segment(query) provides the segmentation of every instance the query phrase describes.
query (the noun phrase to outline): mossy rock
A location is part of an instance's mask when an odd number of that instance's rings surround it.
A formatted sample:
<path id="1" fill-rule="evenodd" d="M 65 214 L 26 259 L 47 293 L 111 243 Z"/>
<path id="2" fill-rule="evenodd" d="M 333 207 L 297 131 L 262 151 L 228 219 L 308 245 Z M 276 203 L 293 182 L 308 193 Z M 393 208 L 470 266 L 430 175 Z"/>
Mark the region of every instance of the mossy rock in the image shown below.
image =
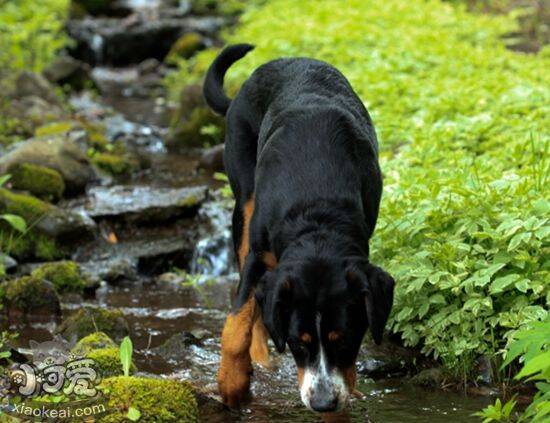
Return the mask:
<path id="1" fill-rule="evenodd" d="M 0 286 L 0 297 L 5 305 L 4 310 L 11 316 L 23 314 L 24 315 L 32 314 L 35 315 L 60 315 L 60 302 L 54 287 L 52 283 L 32 276 L 25 276 L 18 279 L 9 280 Z"/>
<path id="2" fill-rule="evenodd" d="M 205 44 L 203 38 L 200 34 L 195 32 L 191 32 L 184 35 L 177 40 L 172 46 L 167 56 L 167 60 L 169 61 L 181 58 L 187 59 L 191 57 L 196 53 L 205 47 Z"/>
<path id="3" fill-rule="evenodd" d="M 116 348 L 117 346 L 115 342 L 106 334 L 103 332 L 99 331 L 86 336 L 78 341 L 76 345 L 71 350 L 75 355 L 82 356 L 86 356 L 90 352 L 94 350 L 106 348 Z"/>
<path id="4" fill-rule="evenodd" d="M 46 201 L 55 202 L 59 201 L 62 197 L 65 190 L 65 183 L 60 173 L 53 169 L 29 163 L 16 164 L 10 167 L 9 172 L 12 175 L 10 180 L 12 187 L 18 190 L 28 191 L 35 196 Z"/>
<path id="5" fill-rule="evenodd" d="M 70 340 L 75 339 L 80 339 L 95 332 L 101 331 L 117 341 L 130 334 L 128 324 L 123 314 L 120 310 L 111 310 L 94 307 L 85 307 L 70 316 L 58 327 L 57 332 L 61 334 L 65 338 Z"/>
<path id="6" fill-rule="evenodd" d="M 198 107 L 193 110 L 187 120 L 181 121 L 176 121 L 172 126 L 169 142 L 174 145 L 185 147 L 204 147 L 223 142 L 225 131 L 225 123 L 222 117 L 215 114 L 207 107 Z"/>
<path id="7" fill-rule="evenodd" d="M 13 192 L 7 189 L 0 188 L 0 213 L 8 213 L 20 216 L 29 224 L 41 218 L 45 215 L 52 211 L 53 207 L 50 205 L 32 196 Z"/>
<path id="8" fill-rule="evenodd" d="M 92 162 L 99 168 L 113 175 L 125 175 L 131 173 L 139 168 L 139 163 L 134 159 L 126 155 L 119 155 L 108 153 L 95 153 L 92 158 Z"/>
<path id="9" fill-rule="evenodd" d="M 35 137 L 46 137 L 56 135 L 61 135 L 66 134 L 70 131 L 76 127 L 76 123 L 71 121 L 62 121 L 58 122 L 49 123 L 35 129 Z"/>
<path id="10" fill-rule="evenodd" d="M 92 359 L 95 363 L 94 367 L 100 374 L 101 378 L 123 375 L 123 371 L 120 356 L 120 349 L 117 347 L 110 347 L 108 348 L 102 348 L 90 351 L 86 354 L 86 358 Z M 136 366 L 132 362 L 130 368 L 130 374 L 134 374 L 137 370 Z"/>
<path id="11" fill-rule="evenodd" d="M 86 285 L 85 280 L 81 273 L 79 266 L 74 261 L 62 261 L 60 262 L 48 263 L 41 266 L 32 272 L 32 276 L 52 282 L 58 293 L 62 294 L 70 292 L 82 293 Z"/>
<path id="12" fill-rule="evenodd" d="M 140 422 L 168 422 L 191 423 L 198 422 L 198 409 L 194 391 L 189 383 L 170 380 L 120 376 L 105 379 L 100 386 L 109 397 L 107 409 L 114 411 L 99 418 L 99 422 L 128 422 L 127 415 L 129 406 L 138 409 L 141 414 Z"/>

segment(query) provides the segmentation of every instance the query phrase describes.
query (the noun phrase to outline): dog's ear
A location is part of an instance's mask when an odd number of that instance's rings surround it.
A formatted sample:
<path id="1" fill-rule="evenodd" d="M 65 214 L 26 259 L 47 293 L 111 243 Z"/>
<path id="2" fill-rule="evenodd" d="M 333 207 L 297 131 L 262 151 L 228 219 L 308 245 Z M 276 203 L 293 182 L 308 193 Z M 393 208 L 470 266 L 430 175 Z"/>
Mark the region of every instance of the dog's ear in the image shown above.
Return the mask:
<path id="1" fill-rule="evenodd" d="M 365 297 L 365 302 L 368 321 L 373 338 L 376 344 L 380 344 L 382 340 L 384 329 L 390 313 L 393 302 L 393 294 L 395 282 L 393 278 L 386 272 L 382 269 L 369 263 L 365 263 L 361 265 L 353 265 L 348 267 L 346 271 L 346 278 L 349 284 L 359 289 L 360 293 Z"/>
<path id="2" fill-rule="evenodd" d="M 279 353 L 284 352 L 288 336 L 288 331 L 290 316 L 290 303 L 292 300 L 292 284 L 286 272 L 268 271 L 262 278 L 255 292 L 255 298 L 262 312 L 263 323 L 270 335 Z"/>

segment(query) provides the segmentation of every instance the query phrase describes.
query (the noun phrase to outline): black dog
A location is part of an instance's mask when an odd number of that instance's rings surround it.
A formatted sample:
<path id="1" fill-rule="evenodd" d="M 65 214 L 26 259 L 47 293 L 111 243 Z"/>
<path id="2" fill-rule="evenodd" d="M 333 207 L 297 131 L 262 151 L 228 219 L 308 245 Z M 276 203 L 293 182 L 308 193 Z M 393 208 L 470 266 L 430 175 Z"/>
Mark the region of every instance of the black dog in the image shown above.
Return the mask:
<path id="1" fill-rule="evenodd" d="M 394 281 L 388 273 L 369 263 L 369 241 L 376 224 L 382 188 L 376 135 L 368 112 L 343 75 L 329 64 L 306 58 L 294 58 L 274 60 L 258 68 L 243 85 L 236 97 L 231 101 L 223 92 L 223 79 L 228 67 L 252 49 L 251 44 L 228 46 L 213 62 L 207 74 L 204 89 L 205 100 L 213 110 L 228 117 L 224 162 L 236 203 L 233 218 L 233 235 L 241 276 L 234 309 L 228 317 L 222 336 L 222 357 L 217 379 L 224 403 L 237 407 L 249 389 L 251 360 L 266 364 L 268 357 L 266 328 L 279 352 L 283 352 L 287 342 L 297 364 L 301 397 L 306 406 L 317 411 L 334 411 L 343 407 L 355 383 L 355 360 L 366 329 L 370 326 L 374 340 L 379 344 L 392 305 Z"/>

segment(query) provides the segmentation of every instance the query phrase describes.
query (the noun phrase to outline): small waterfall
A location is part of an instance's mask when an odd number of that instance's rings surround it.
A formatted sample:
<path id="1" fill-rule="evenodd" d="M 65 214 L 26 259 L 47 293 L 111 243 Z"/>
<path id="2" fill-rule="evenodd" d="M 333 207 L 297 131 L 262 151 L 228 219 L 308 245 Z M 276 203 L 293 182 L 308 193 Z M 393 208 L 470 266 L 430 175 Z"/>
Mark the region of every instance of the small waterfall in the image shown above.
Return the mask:
<path id="1" fill-rule="evenodd" d="M 209 222 L 209 228 L 196 245 L 189 271 L 193 274 L 203 275 L 213 277 L 227 275 L 235 271 L 233 248 L 231 238 L 231 230 L 230 228 L 231 216 L 230 208 L 227 200 L 223 199 L 218 193 L 214 193 L 214 200 L 203 205 L 200 212 L 202 218 Z"/>

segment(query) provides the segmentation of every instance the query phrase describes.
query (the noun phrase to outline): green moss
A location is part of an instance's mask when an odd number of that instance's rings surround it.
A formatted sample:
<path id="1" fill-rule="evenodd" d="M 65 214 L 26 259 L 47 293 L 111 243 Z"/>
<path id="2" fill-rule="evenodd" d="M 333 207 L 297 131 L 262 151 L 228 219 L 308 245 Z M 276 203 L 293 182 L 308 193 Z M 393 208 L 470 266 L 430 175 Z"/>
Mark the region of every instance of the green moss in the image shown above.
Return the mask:
<path id="1" fill-rule="evenodd" d="M 32 276 L 50 281 L 55 287 L 58 293 L 75 292 L 82 292 L 85 286 L 85 282 L 81 274 L 79 266 L 73 261 L 60 261 L 62 262 L 48 263 L 43 265 L 33 271 Z"/>
<path id="2" fill-rule="evenodd" d="M 32 196 L 24 194 L 15 193 L 4 188 L 0 188 L 0 213 L 9 213 L 18 215 L 24 218 L 28 224 L 32 223 L 50 211 L 52 206 Z"/>
<path id="3" fill-rule="evenodd" d="M 169 52 L 167 56 L 167 60 L 172 60 L 176 59 L 181 58 L 187 59 L 194 55 L 198 51 L 205 47 L 204 46 L 203 40 L 201 35 L 195 32 L 191 32 L 182 36 L 174 43 Z"/>
<path id="4" fill-rule="evenodd" d="M 59 308 L 59 301 L 52 289 L 51 285 L 38 278 L 31 276 L 27 276 L 12 280 L 5 283 L 3 289 L 4 293 L 4 297 L 10 308 L 15 308 L 26 313 L 44 307 L 52 305 L 52 301 L 57 304 L 57 308 Z"/>
<path id="5" fill-rule="evenodd" d="M 17 233 L 8 225 L 4 222 L 0 222 L 0 249 L 19 259 L 35 258 L 47 261 L 55 260 L 63 257 L 64 253 L 61 247 L 52 238 L 33 229 L 32 227 L 39 219 L 52 210 L 52 206 L 32 196 L 13 192 L 6 189 L 0 188 L 0 214 L 7 213 L 15 214 L 24 218 L 27 224 L 31 229 L 24 234 Z"/>
<path id="6" fill-rule="evenodd" d="M 93 350 L 101 349 L 106 348 L 116 348 L 117 345 L 115 343 L 108 335 L 103 332 L 95 332 L 79 340 L 77 344 L 73 347 L 72 352 L 77 355 L 85 356 L 86 355 Z"/>
<path id="7" fill-rule="evenodd" d="M 117 347 L 108 347 L 89 351 L 85 356 L 95 361 L 94 368 L 99 371 L 101 377 L 119 376 L 123 374 L 122 366 L 120 358 L 120 349 Z M 134 363 L 131 363 L 130 370 L 131 375 L 137 371 Z"/>
<path id="8" fill-rule="evenodd" d="M 196 400 L 192 388 L 189 383 L 184 383 L 173 380 L 167 380 L 121 376 L 109 378 L 103 381 L 101 388 L 107 391 L 109 397 L 108 408 L 115 411 L 99 418 L 99 422 L 127 422 L 126 415 L 130 406 L 139 410 L 141 414 L 140 421 L 149 422 L 155 421 L 160 423 L 167 422 L 193 423 L 198 421 L 198 410 Z"/>
<path id="9" fill-rule="evenodd" d="M 113 175 L 122 175 L 130 173 L 138 168 L 138 163 L 130 157 L 107 153 L 95 153 L 92 158 L 92 162 L 98 167 L 103 170 L 108 172 Z"/>
<path id="10" fill-rule="evenodd" d="M 63 178 L 60 173 L 53 169 L 28 163 L 16 164 L 10 167 L 9 172 L 12 176 L 10 181 L 14 189 L 27 191 L 39 198 L 49 201 L 57 201 L 61 199 L 65 189 L 65 184 Z"/>
<path id="11" fill-rule="evenodd" d="M 171 130 L 170 141 L 174 144 L 190 147 L 203 147 L 208 145 L 221 143 L 223 141 L 225 125 L 223 118 L 215 114 L 206 107 L 199 107 L 194 109 L 189 117 L 186 121 L 182 121 L 176 120 L 172 126 Z M 215 128 L 218 130 L 212 131 L 211 128 Z"/>
<path id="12" fill-rule="evenodd" d="M 128 324 L 125 319 L 122 312 L 118 310 L 105 309 L 94 307 L 84 307 L 64 320 L 56 332 L 63 334 L 67 339 L 79 339 L 95 332 L 101 331 L 114 339 L 120 339 L 129 334 Z"/>
<path id="13" fill-rule="evenodd" d="M 75 122 L 67 121 L 63 121 L 61 122 L 57 122 L 51 123 L 38 127 L 35 131 L 35 137 L 43 137 L 55 135 L 61 135 L 65 134 L 75 127 Z"/>
<path id="14" fill-rule="evenodd" d="M 55 240 L 47 236 L 47 235 L 31 233 L 27 239 L 27 235 L 21 239 L 24 240 L 32 241 L 34 252 L 34 256 L 38 259 L 46 261 L 51 261 L 59 259 L 65 257 L 66 253 L 62 249 Z"/>

